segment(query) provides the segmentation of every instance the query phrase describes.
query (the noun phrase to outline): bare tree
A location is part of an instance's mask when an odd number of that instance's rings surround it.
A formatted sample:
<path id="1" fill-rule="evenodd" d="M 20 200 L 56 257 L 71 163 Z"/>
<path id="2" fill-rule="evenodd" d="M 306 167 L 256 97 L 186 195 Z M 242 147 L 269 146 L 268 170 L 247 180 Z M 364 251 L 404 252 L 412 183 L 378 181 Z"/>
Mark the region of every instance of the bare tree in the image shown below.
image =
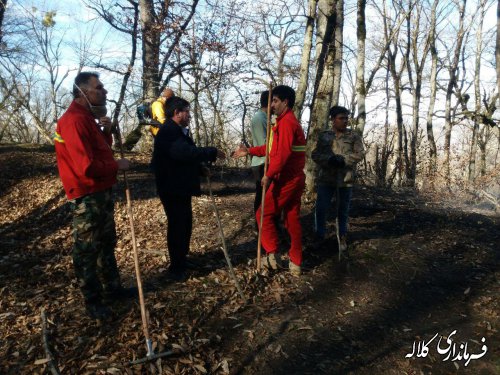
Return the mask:
<path id="1" fill-rule="evenodd" d="M 413 10 L 408 18 L 413 20 L 413 27 L 408 23 L 407 33 L 409 42 L 408 49 L 408 59 L 407 64 L 409 81 L 412 93 L 412 122 L 410 143 L 409 164 L 406 169 L 407 183 L 408 186 L 415 186 L 415 182 L 417 171 L 417 141 L 419 133 L 420 110 L 420 106 L 422 95 L 422 77 L 425 64 L 431 45 L 431 41 L 433 38 L 432 32 L 428 32 L 423 41 L 421 39 L 422 25 L 424 29 L 429 25 L 423 25 L 424 17 L 423 3 L 417 2 L 413 6 L 410 1 L 410 6 Z M 433 8 L 437 5 L 437 1 L 434 1 Z M 414 77 L 412 73 L 412 65 Z"/>
<path id="2" fill-rule="evenodd" d="M 315 189 L 314 182 L 316 171 L 316 167 L 310 156 L 317 140 L 319 132 L 325 128 L 328 124 L 328 116 L 329 110 L 332 100 L 334 81 L 335 41 L 336 13 L 336 0 L 319 0 L 316 45 L 316 74 L 312 109 L 310 123 L 307 136 L 308 140 L 306 150 L 306 164 L 305 169 L 307 190 L 310 195 Z"/>
<path id="3" fill-rule="evenodd" d="M 291 61 L 291 53 L 300 48 L 302 43 L 301 32 L 303 28 L 301 20 L 303 16 L 301 8 L 284 0 L 280 0 L 269 6 L 267 5 L 256 9 L 255 13 L 250 13 L 247 17 L 246 24 L 241 33 L 241 39 L 244 49 L 253 61 L 250 74 L 255 75 L 253 65 L 258 69 L 257 75 L 267 77 L 275 84 L 289 84 L 293 78 L 298 77 L 299 65 Z M 296 57 L 300 55 L 295 53 Z"/>
<path id="4" fill-rule="evenodd" d="M 444 145 L 445 157 L 444 161 L 445 177 L 448 185 L 450 181 L 450 152 L 452 128 L 453 125 L 451 113 L 452 115 L 451 101 L 455 86 L 457 85 L 458 72 L 463 42 L 465 34 L 465 29 L 464 25 L 466 0 L 456 0 L 455 3 L 458 9 L 459 17 L 459 23 L 456 36 L 456 40 L 453 53 L 448 67 L 449 79 L 446 90 L 445 113 L 445 134 Z"/>
<path id="5" fill-rule="evenodd" d="M 157 97 L 162 89 L 169 83 L 170 79 L 181 72 L 181 66 L 187 66 L 183 63 L 177 64 L 177 60 L 173 59 L 174 53 L 186 31 L 196 10 L 199 0 L 194 0 L 189 4 L 176 3 L 177 7 L 169 1 L 141 0 L 124 0 L 112 2 L 105 0 L 86 0 L 86 4 L 105 20 L 108 24 L 118 31 L 142 38 L 142 77 L 143 99 L 149 101 Z M 139 141 L 142 127 L 140 123 L 127 137 L 125 143 L 130 150 Z M 141 33 L 134 33 L 135 18 L 139 17 Z M 170 72 L 164 74 L 168 66 Z"/>
<path id="6" fill-rule="evenodd" d="M 39 18 L 34 15 L 30 19 L 34 44 L 31 45 L 36 49 L 36 56 L 42 57 L 40 61 L 38 58 L 34 61 L 40 68 L 46 70 L 49 81 L 49 87 L 52 107 L 53 123 L 55 123 L 59 117 L 60 110 L 59 98 L 58 93 L 63 83 L 68 76 L 70 71 L 62 68 L 62 45 L 64 38 L 64 34 L 60 37 L 56 37 L 52 31 L 56 23 L 55 20 L 56 12 L 45 12 L 41 24 Z"/>
<path id="7" fill-rule="evenodd" d="M 122 84 L 120 89 L 118 101 L 116 102 L 115 109 L 113 115 L 113 122 L 115 125 L 119 123 L 118 122 L 120 114 L 125 98 L 126 91 L 129 79 L 133 71 L 136 59 L 137 51 L 138 18 L 139 9 L 136 3 L 132 3 L 134 10 L 133 24 L 132 29 L 130 35 L 131 43 L 131 47 L 129 63 L 126 70 L 123 74 Z M 133 148 L 133 146 L 126 143 L 124 143 L 125 148 L 129 150 Z M 131 138 L 129 137 L 127 140 Z"/>
<path id="8" fill-rule="evenodd" d="M 366 42 L 366 25 L 365 16 L 366 0 L 357 0 L 357 54 L 356 77 L 356 84 L 357 110 L 356 127 L 361 134 L 363 134 L 366 121 L 366 98 L 365 75 Z"/>
<path id="9" fill-rule="evenodd" d="M 332 94 L 331 105 L 338 105 L 342 79 L 343 46 L 343 38 L 344 16 L 344 0 L 337 0 L 335 6 L 335 26 L 334 43 L 335 53 L 333 65 L 333 89 Z"/>
<path id="10" fill-rule="evenodd" d="M 296 92 L 296 100 L 294 110 L 296 117 L 300 120 L 302 112 L 306 94 L 308 83 L 310 60 L 310 56 L 312 48 L 312 44 L 316 13 L 318 0 L 309 0 L 308 5 L 308 10 L 305 34 L 304 35 L 304 47 L 302 51 L 302 54 L 300 70 L 299 83 Z"/>
<path id="11" fill-rule="evenodd" d="M 497 86 L 497 93 L 499 101 L 500 99 L 500 0 L 497 0 L 497 19 L 496 36 L 495 57 L 496 64 Z"/>
<path id="12" fill-rule="evenodd" d="M 399 17 L 391 29 L 388 38 L 386 33 L 382 33 L 382 41 L 375 41 L 377 51 L 375 55 L 379 56 L 370 71 L 366 82 L 361 76 L 361 66 L 363 66 L 363 78 L 364 76 L 364 68 L 366 64 L 366 53 L 362 46 L 367 44 L 362 41 L 360 46 L 360 38 L 363 38 L 363 31 L 366 40 L 366 27 L 364 17 L 364 7 L 363 14 L 359 14 L 362 4 L 358 4 L 357 32 L 358 34 L 358 49 L 356 77 L 356 101 L 358 104 L 358 114 L 356 118 L 356 129 L 362 134 L 364 133 L 366 117 L 366 107 L 363 111 L 366 101 L 366 98 L 372 88 L 376 75 L 386 58 L 387 51 L 396 37 L 398 37 L 400 29 L 406 17 Z M 382 19 L 385 11 L 381 9 L 376 2 L 374 4 Z M 366 6 L 366 1 L 364 5 Z"/>
<path id="13" fill-rule="evenodd" d="M 2 43 L 2 35 L 3 37 L 2 28 L 3 22 L 5 10 L 7 6 L 7 0 L 0 0 L 0 47 Z"/>
<path id="14" fill-rule="evenodd" d="M 9 92 L 9 100 L 13 101 L 9 108 L 15 108 L 14 116 L 9 116 L 10 121 L 14 122 L 18 131 L 19 140 L 36 142 L 40 141 L 52 143 L 52 128 L 58 118 L 62 105 L 61 101 L 66 91 L 60 89 L 70 71 L 62 66 L 62 46 L 64 42 L 65 34 L 56 34 L 56 11 L 41 12 L 34 8 L 27 9 L 21 8 L 23 32 L 18 34 L 16 38 L 12 40 L 15 44 L 29 46 L 23 50 L 17 48 L 3 55 L 0 63 L 4 78 L 1 82 L 3 89 Z M 31 136 L 33 126 L 35 130 L 36 137 Z M 31 116 L 32 121 L 24 121 Z M 25 68 L 30 65 L 30 69 Z"/>
<path id="15" fill-rule="evenodd" d="M 437 148 L 434 136 L 433 125 L 434 110 L 435 106 L 437 90 L 437 77 L 438 55 L 436 44 L 436 31 L 437 7 L 439 0 L 434 0 L 431 11 L 431 17 L 430 21 L 428 39 L 431 56 L 430 90 L 430 95 L 426 121 L 426 126 L 427 138 L 429 146 L 429 167 L 428 171 L 432 181 L 436 172 L 437 164 Z"/>
<path id="16" fill-rule="evenodd" d="M 394 98 L 396 106 L 396 114 L 397 132 L 398 134 L 395 166 L 397 173 L 397 180 L 399 184 L 401 184 L 403 175 L 403 156 L 407 156 L 407 153 L 404 153 L 403 144 L 405 137 L 405 132 L 403 120 L 402 99 L 402 74 L 405 68 L 406 59 L 403 59 L 399 67 L 397 65 L 397 57 L 400 47 L 397 42 L 397 38 L 394 38 L 392 45 L 387 50 L 387 58 L 388 68 L 390 72 L 393 83 Z M 389 33 L 392 28 L 392 23 L 386 8 L 384 6 L 383 24 L 386 40 L 390 37 Z M 398 11 L 398 16 L 407 19 L 407 15 L 403 12 Z"/>
<path id="17" fill-rule="evenodd" d="M 475 170 L 476 162 L 476 153 L 478 132 L 480 121 L 481 104 L 480 81 L 480 76 L 482 52 L 483 41 L 482 43 L 483 26 L 485 13 L 486 0 L 482 0 L 479 5 L 478 13 L 479 17 L 476 33 L 476 52 L 474 68 L 474 85 L 475 107 L 475 115 L 473 121 L 473 129 L 471 139 L 468 170 L 468 181 L 470 182 L 474 180 L 476 172 Z"/>
<path id="18" fill-rule="evenodd" d="M 391 186 L 397 168 L 394 168 L 392 178 L 387 178 L 388 169 L 390 158 L 393 153 L 394 144 L 393 140 L 394 136 L 390 133 L 389 112 L 391 96 L 390 97 L 389 82 L 389 78 L 390 72 L 387 66 L 386 75 L 384 82 L 385 86 L 385 111 L 384 129 L 382 149 L 380 151 L 378 143 L 376 146 L 375 155 L 376 155 L 375 164 L 375 181 L 378 186 Z"/>

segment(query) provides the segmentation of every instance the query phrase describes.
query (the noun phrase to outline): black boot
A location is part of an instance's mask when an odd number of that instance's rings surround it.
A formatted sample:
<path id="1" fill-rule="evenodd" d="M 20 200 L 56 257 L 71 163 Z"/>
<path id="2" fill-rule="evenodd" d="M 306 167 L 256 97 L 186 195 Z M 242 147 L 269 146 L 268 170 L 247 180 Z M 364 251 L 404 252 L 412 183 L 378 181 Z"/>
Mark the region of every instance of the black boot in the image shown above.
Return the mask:
<path id="1" fill-rule="evenodd" d="M 138 298 L 138 288 L 136 287 L 132 287 L 126 288 L 122 286 L 119 287 L 108 291 L 104 291 L 104 299 L 110 301 L 120 300 L 123 299 L 129 299 Z"/>
<path id="2" fill-rule="evenodd" d="M 86 301 L 85 305 L 86 307 L 86 311 L 90 318 L 101 321 L 111 321 L 113 317 L 113 312 L 106 306 L 100 301 L 95 300 L 93 301 Z"/>

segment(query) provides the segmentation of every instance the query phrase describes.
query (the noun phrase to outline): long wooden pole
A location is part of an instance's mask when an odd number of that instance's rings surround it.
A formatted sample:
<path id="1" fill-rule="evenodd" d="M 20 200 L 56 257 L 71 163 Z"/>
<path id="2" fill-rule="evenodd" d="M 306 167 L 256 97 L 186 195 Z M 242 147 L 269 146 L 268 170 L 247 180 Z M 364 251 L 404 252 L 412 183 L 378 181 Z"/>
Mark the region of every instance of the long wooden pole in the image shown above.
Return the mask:
<path id="1" fill-rule="evenodd" d="M 131 197 L 129 185 L 126 171 L 123 171 L 127 208 L 127 212 L 129 220 L 131 235 L 134 261 L 136 278 L 139 296 L 140 308 L 142 321 L 143 331 L 146 343 L 147 353 L 148 358 L 154 355 L 152 344 L 149 333 L 149 325 L 145 303 L 141 275 L 140 271 L 137 246 L 135 234 L 135 229 L 131 201 Z M 114 121 L 114 126 L 117 140 L 119 145 L 121 158 L 124 158 L 124 150 L 121 135 L 120 128 L 117 121 Z"/>
<path id="2" fill-rule="evenodd" d="M 223 252 L 229 269 L 229 272 L 235 284 L 236 288 L 242 299 L 245 304 L 247 300 L 244 295 L 237 278 L 234 272 L 227 248 L 224 234 L 219 212 L 213 195 L 210 177 L 207 173 L 206 179 L 207 177 L 207 183 L 211 200 L 219 229 L 221 240 Z"/>
<path id="3" fill-rule="evenodd" d="M 269 145 L 271 126 L 271 112 L 272 90 L 272 80 L 269 83 L 269 93 L 267 111 L 266 141 L 266 152 L 264 166 L 264 177 L 267 171 L 269 160 Z M 257 259 L 257 271 L 260 272 L 261 264 L 261 242 L 263 221 L 265 204 L 266 187 L 262 185 L 262 191 L 260 219 L 258 236 Z"/>

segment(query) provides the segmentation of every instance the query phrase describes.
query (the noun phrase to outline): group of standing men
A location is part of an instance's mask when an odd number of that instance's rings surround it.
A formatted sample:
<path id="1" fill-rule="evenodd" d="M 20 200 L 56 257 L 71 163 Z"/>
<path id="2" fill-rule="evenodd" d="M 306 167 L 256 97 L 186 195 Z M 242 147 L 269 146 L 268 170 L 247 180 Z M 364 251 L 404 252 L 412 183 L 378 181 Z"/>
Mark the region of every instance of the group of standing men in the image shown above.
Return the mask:
<path id="1" fill-rule="evenodd" d="M 73 215 L 73 264 L 89 316 L 98 319 L 108 319 L 113 315 L 106 303 L 120 298 L 137 296 L 136 288 L 124 288 L 121 283 L 114 253 L 116 236 L 111 188 L 116 182 L 118 171 L 128 170 L 131 163 L 126 159 L 115 159 L 112 150 L 112 124 L 106 113 L 106 90 L 96 73 L 80 72 L 75 79 L 73 87 L 74 100 L 58 122 L 55 137 L 56 156 L 60 175 Z M 272 90 L 271 109 L 276 118 L 276 124 L 270 129 L 268 169 L 264 172 L 263 164 L 266 153 L 266 137 L 268 92 L 261 95 L 261 107 L 252 120 L 253 147 L 240 146 L 233 153 L 233 157 L 252 156 L 252 167 L 256 181 L 256 195 L 254 206 L 257 223 L 261 225 L 261 191 L 265 191 L 262 227 L 262 244 L 267 254 L 263 265 L 273 269 L 278 269 L 277 254 L 279 243 L 275 222 L 277 216 L 282 218 L 291 240 L 289 270 L 295 276 L 301 275 L 302 249 L 300 214 L 301 197 L 305 186 L 304 166 L 306 141 L 302 127 L 292 111 L 296 93 L 289 86 L 279 85 Z M 192 229 L 192 196 L 200 195 L 200 177 L 208 173 L 207 164 L 226 155 L 215 147 L 197 147 L 189 135 L 190 104 L 167 88 L 153 107 L 153 119 L 161 124 L 154 132 L 154 147 L 151 165 L 155 175 L 157 190 L 168 220 L 167 240 L 170 263 L 168 275 L 173 280 L 183 280 L 186 276 L 186 269 L 198 266 L 187 258 Z M 345 240 L 355 164 L 362 158 L 363 149 L 360 137 L 346 129 L 349 111 L 342 107 L 333 107 L 330 114 L 334 130 L 322 132 L 312 157 L 319 167 L 315 231 L 319 240 L 325 236 L 325 218 L 333 195 L 337 197 L 340 235 Z"/>
<path id="2" fill-rule="evenodd" d="M 295 117 L 292 110 L 295 100 L 295 92 L 288 86 L 279 86 L 272 90 L 271 110 L 276 117 L 276 124 L 271 128 L 269 144 L 269 167 L 264 176 L 265 149 L 267 126 L 267 118 L 266 114 L 269 91 L 261 92 L 260 107 L 251 120 L 251 130 L 254 147 L 250 148 L 242 146 L 235 152 L 235 156 L 253 155 L 251 164 L 256 183 L 254 206 L 258 225 L 261 217 L 260 208 L 263 185 L 266 189 L 262 230 L 262 244 L 267 254 L 263 265 L 274 270 L 279 267 L 277 252 L 279 242 L 276 229 L 276 222 L 282 218 L 291 240 L 289 255 L 289 268 L 291 273 L 297 276 L 301 274 L 302 253 L 300 215 L 300 201 L 304 189 L 305 139 L 299 123 Z M 347 251 L 347 233 L 349 210 L 355 176 L 356 165 L 363 157 L 364 152 L 361 136 L 347 128 L 350 113 L 345 107 L 333 106 L 329 114 L 332 128 L 321 131 L 311 157 L 318 167 L 316 182 L 317 194 L 315 209 L 315 243 L 321 247 L 325 239 L 327 215 L 330 211 L 332 199 L 334 197 L 340 251 Z M 268 189 L 271 180 L 273 183 Z"/>

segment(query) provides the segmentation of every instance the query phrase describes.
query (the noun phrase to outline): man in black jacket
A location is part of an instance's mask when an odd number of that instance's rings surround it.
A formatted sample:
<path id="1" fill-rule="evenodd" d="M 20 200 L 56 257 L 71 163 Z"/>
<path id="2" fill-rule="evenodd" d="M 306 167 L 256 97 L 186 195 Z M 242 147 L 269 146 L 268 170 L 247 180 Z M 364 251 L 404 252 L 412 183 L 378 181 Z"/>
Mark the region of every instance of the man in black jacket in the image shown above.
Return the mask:
<path id="1" fill-rule="evenodd" d="M 167 237 L 167 243 L 171 263 L 168 271 L 169 277 L 175 280 L 185 280 L 186 261 L 192 230 L 192 214 L 191 197 L 200 195 L 200 175 L 202 171 L 204 162 L 212 162 L 219 158 L 225 158 L 225 153 L 213 147 L 197 147 L 186 131 L 190 121 L 190 109 L 189 102 L 179 97 L 174 96 L 168 99 L 165 105 L 165 114 L 167 119 L 155 138 L 152 165 L 155 175 L 158 194 L 164 207 L 168 222 Z"/>

